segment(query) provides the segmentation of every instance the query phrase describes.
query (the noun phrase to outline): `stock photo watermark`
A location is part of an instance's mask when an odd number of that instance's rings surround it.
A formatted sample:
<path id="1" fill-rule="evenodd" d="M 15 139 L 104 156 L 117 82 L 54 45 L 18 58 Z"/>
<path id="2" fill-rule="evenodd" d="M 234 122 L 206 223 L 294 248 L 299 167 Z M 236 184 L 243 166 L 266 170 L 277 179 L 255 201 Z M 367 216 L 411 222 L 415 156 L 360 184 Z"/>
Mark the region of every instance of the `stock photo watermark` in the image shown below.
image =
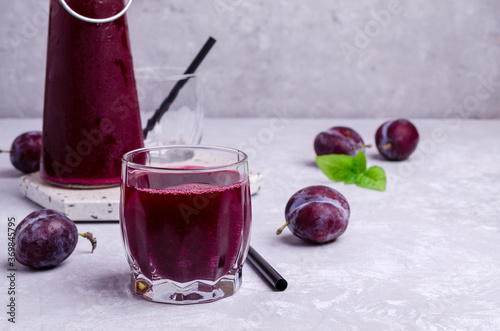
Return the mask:
<path id="1" fill-rule="evenodd" d="M 214 0 L 213 3 L 214 10 L 215 10 L 218 16 L 222 18 L 229 13 L 233 12 L 244 3 L 244 0 Z"/>
<path id="2" fill-rule="evenodd" d="M 13 52 L 17 52 L 21 48 L 40 36 L 45 36 L 48 27 L 50 11 L 52 9 L 52 15 L 56 15 L 59 8 L 57 5 L 52 8 L 49 8 L 49 1 L 45 0 L 38 0 L 33 7 L 37 9 L 32 14 L 27 16 L 25 15 L 19 18 L 14 26 L 14 29 L 8 30 L 5 36 L 6 40 Z"/>
<path id="3" fill-rule="evenodd" d="M 133 109 L 129 106 L 134 104 L 131 96 L 126 95 L 122 95 L 116 99 L 111 108 L 113 117 L 103 117 L 100 121 L 99 126 L 87 130 L 82 128 L 81 135 L 84 137 L 73 147 L 69 145 L 65 146 L 66 155 L 63 162 L 53 161 L 50 165 L 56 177 L 60 178 L 61 177 L 68 173 L 72 173 L 74 169 L 80 166 L 84 162 L 86 157 L 90 156 L 95 149 L 97 148 L 105 141 L 106 137 L 117 129 L 116 122 L 126 120 L 129 114 L 133 113 Z"/>
<path id="4" fill-rule="evenodd" d="M 200 215 L 201 212 L 210 205 L 210 201 L 218 197 L 219 198 L 221 197 L 222 191 L 215 191 L 211 192 L 206 192 L 202 194 L 197 194 L 193 195 L 193 198 L 190 204 L 182 203 L 178 205 L 178 208 L 186 225 L 189 225 L 191 222 L 191 217 Z M 228 177 L 226 182 L 221 185 L 223 186 L 230 184 L 231 182 Z"/>
<path id="5" fill-rule="evenodd" d="M 255 304 L 248 310 L 250 313 L 243 323 L 238 326 L 245 330 L 258 330 L 263 328 L 268 317 L 276 314 L 279 308 L 275 305 L 265 305 L 262 303 L 258 304 Z M 280 292 L 274 299 L 275 302 L 281 301 L 280 299 L 286 300 L 283 292 Z"/>
<path id="6" fill-rule="evenodd" d="M 141 77 L 141 79 L 136 78 L 136 86 L 138 97 L 139 102 L 143 102 L 151 93 L 161 87 L 165 82 L 165 78 L 160 73 L 162 68 L 145 68 L 142 70 L 135 74 Z"/>
<path id="7" fill-rule="evenodd" d="M 448 138 L 447 132 L 451 130 L 458 130 L 462 125 L 464 120 L 472 117 L 475 112 L 479 109 L 481 102 L 487 101 L 492 95 L 496 91 L 500 88 L 500 80 L 497 79 L 497 70 L 492 70 L 488 76 L 479 75 L 477 78 L 477 83 L 473 93 L 468 94 L 460 103 L 455 103 L 449 106 L 447 110 L 442 114 L 445 121 L 445 125 L 433 129 L 430 136 L 420 141 L 417 149 L 408 162 L 402 163 L 398 166 L 398 170 L 397 175 L 390 180 L 397 183 L 409 177 L 415 172 L 418 167 L 424 164 L 426 158 L 437 151 L 438 146 L 444 144 Z"/>
<path id="8" fill-rule="evenodd" d="M 266 126 L 261 127 L 256 133 L 249 136 L 237 145 L 237 149 L 242 151 L 247 155 L 249 159 L 254 158 L 275 140 L 276 135 L 284 131 L 290 123 L 288 114 L 287 114 L 285 109 L 281 109 L 273 108 L 273 112 L 275 116 L 269 119 Z M 193 216 L 198 216 L 203 210 L 209 206 L 211 200 L 220 196 L 220 192 L 216 191 L 212 192 L 206 192 L 199 195 L 195 195 L 189 204 L 181 203 L 178 208 L 186 224 L 190 224 L 190 218 Z M 234 184 L 234 178 L 227 176 L 222 179 L 221 186 L 226 186 Z"/>
<path id="9" fill-rule="evenodd" d="M 8 240 L 7 249 L 8 256 L 7 261 L 7 270 L 6 268 L 7 276 L 7 291 L 8 301 L 6 305 L 7 309 L 7 318 L 8 322 L 12 323 L 16 322 L 17 307 L 16 296 L 16 290 L 17 278 L 16 273 L 17 271 L 14 246 L 15 246 L 14 239 L 15 230 L 16 226 L 16 221 L 15 217 L 7 217 L 7 236 Z"/>
<path id="10" fill-rule="evenodd" d="M 267 145 L 271 144 L 274 140 L 277 134 L 283 132 L 290 123 L 288 114 L 287 114 L 285 109 L 281 109 L 273 108 L 273 112 L 275 116 L 269 119 L 267 126 L 263 127 L 258 130 L 256 134 L 249 136 L 236 147 L 243 151 L 247 154 L 250 159 L 256 157 L 258 153 L 264 150 Z"/>
<path id="11" fill-rule="evenodd" d="M 354 34 L 352 43 L 344 42 L 340 43 L 340 48 L 347 63 L 351 63 L 353 56 L 360 56 L 365 49 L 370 46 L 371 42 L 381 34 L 383 30 L 391 24 L 394 16 L 399 15 L 403 12 L 404 7 L 400 0 L 390 0 L 387 4 L 386 9 L 376 11 L 372 9 L 370 12 L 371 19 L 361 28 L 357 26 L 354 29 Z"/>

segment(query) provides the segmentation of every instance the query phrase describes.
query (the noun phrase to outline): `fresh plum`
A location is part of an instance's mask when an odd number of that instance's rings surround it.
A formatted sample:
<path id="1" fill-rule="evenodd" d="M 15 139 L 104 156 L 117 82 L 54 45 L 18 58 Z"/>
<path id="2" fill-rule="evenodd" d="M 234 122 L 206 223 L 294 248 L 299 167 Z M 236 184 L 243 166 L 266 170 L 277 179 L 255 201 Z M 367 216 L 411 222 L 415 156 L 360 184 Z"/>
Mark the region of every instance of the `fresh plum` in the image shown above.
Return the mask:
<path id="1" fill-rule="evenodd" d="M 17 261 L 24 265 L 34 268 L 45 268 L 52 267 L 60 263 L 70 256 L 76 246 L 78 239 L 78 233 L 76 225 L 68 218 L 63 214 L 57 211 L 48 209 L 35 211 L 28 215 L 17 227 L 15 231 L 15 253 Z"/>
<path id="2" fill-rule="evenodd" d="M 26 266 L 34 268 L 49 268 L 57 265 L 69 257 L 74 250 L 78 241 L 78 235 L 88 238 L 92 242 L 93 251 L 96 245 L 96 241 L 90 232 L 79 234 L 76 226 L 70 219 L 60 212 L 49 209 L 42 209 L 31 213 L 22 220 L 17 226 L 14 234 L 15 256 L 17 261 Z"/>
<path id="3" fill-rule="evenodd" d="M 350 215 L 350 207 L 345 197 L 339 192 L 329 187 L 316 185 L 304 188 L 296 192 L 289 200 L 285 208 L 285 214 L 286 224 L 276 231 L 279 235 L 287 225 L 293 234 L 302 239 L 317 243 L 326 243 L 334 240 L 344 233 L 347 227 Z"/>
<path id="4" fill-rule="evenodd" d="M 407 159 L 416 149 L 419 139 L 419 134 L 415 126 L 409 121 L 405 119 L 398 119 L 396 120 L 388 121 L 382 124 L 377 130 L 375 136 L 375 140 L 378 151 L 384 157 L 389 160 L 397 161 Z"/>
<path id="5" fill-rule="evenodd" d="M 314 148 L 317 155 L 338 154 L 344 154 L 354 156 L 361 150 L 369 146 L 364 144 L 362 137 L 357 132 L 350 128 L 339 126 L 337 127 L 333 127 L 318 134 L 314 141 Z"/>
<path id="6" fill-rule="evenodd" d="M 31 173 L 39 170 L 40 166 L 40 158 L 42 146 L 42 133 L 39 131 L 30 131 L 17 136 L 11 145 L 10 154 L 10 159 L 15 168 L 24 173 Z"/>

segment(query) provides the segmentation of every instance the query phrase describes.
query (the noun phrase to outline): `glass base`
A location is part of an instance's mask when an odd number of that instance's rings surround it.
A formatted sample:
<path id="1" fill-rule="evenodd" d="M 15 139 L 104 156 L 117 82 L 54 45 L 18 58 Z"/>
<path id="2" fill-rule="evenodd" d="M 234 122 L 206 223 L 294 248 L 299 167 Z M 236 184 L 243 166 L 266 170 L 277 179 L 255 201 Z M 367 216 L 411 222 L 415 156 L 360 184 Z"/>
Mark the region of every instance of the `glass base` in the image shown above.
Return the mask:
<path id="1" fill-rule="evenodd" d="M 97 184 L 94 183 L 90 184 L 67 183 L 62 182 L 58 182 L 56 181 L 41 175 L 41 178 L 48 183 L 49 183 L 55 186 L 68 189 L 100 189 L 116 187 L 120 186 L 120 181 L 116 182 Z"/>
<path id="2" fill-rule="evenodd" d="M 132 272 L 132 281 L 134 286 L 134 290 L 136 294 L 148 300 L 156 302 L 175 304 L 190 304 L 212 302 L 233 295 L 241 285 L 242 277 L 241 269 L 234 275 L 226 275 L 213 282 L 204 280 L 199 280 L 185 283 L 181 283 L 168 280 L 161 280 L 151 281 L 139 273 Z"/>

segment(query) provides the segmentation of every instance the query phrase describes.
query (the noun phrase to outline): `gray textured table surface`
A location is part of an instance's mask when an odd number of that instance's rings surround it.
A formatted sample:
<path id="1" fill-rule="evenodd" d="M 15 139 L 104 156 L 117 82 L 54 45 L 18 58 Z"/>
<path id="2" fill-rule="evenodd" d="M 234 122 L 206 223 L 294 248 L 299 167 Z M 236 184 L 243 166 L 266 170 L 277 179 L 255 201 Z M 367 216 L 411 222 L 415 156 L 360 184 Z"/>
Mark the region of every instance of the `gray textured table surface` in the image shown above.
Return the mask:
<path id="1" fill-rule="evenodd" d="M 7 251 L 8 217 L 14 217 L 17 223 L 38 207 L 18 193 L 18 172 L 12 168 L 7 155 L 0 155 L 0 219 L 2 223 L 0 252 L 2 287 L 0 299 L 4 312 L 0 322 L 0 329 L 38 330 L 191 329 L 232 330 L 236 329 L 365 330 L 500 330 L 500 121 L 458 120 L 414 120 L 421 137 L 418 151 L 407 161 L 394 163 L 382 160 L 374 148 L 367 152 L 368 165 L 380 165 L 387 171 L 387 192 L 370 191 L 356 186 L 330 182 L 315 166 L 312 142 L 317 133 L 335 124 L 355 128 L 369 144 L 382 120 L 344 119 L 290 119 L 278 117 L 259 119 L 206 119 L 203 143 L 241 147 L 250 154 L 250 167 L 263 174 L 263 188 L 252 200 L 253 212 L 252 246 L 286 277 L 290 285 L 285 292 L 273 292 L 250 265 L 245 265 L 242 286 L 234 296 L 214 303 L 185 306 L 152 303 L 135 297 L 131 290 L 129 273 L 117 223 L 106 224 L 78 223 L 79 231 L 92 231 L 100 242 L 94 254 L 89 254 L 89 244 L 81 240 L 72 256 L 56 268 L 43 271 L 32 271 L 18 264 L 14 279 L 15 295 L 9 294 Z M 345 234 L 332 244 L 318 246 L 305 244 L 286 230 L 279 238 L 274 232 L 284 221 L 283 211 L 288 198 L 299 189 L 312 184 L 328 185 L 342 192 L 350 203 L 352 212 L 349 226 Z M 40 119 L 22 120 L 0 119 L 1 147 L 8 148 L 15 136 L 25 131 L 42 127 Z M 15 299 L 16 325 L 11 324 L 6 313 L 11 298 Z"/>

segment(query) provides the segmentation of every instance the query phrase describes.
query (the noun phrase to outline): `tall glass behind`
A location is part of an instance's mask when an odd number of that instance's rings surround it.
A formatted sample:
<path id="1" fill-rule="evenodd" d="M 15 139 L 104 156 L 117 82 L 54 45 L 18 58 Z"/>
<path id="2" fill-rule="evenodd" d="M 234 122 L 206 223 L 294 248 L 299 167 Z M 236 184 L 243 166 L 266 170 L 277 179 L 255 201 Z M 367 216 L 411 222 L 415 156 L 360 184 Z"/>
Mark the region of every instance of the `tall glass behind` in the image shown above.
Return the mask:
<path id="1" fill-rule="evenodd" d="M 109 23 L 98 24 L 85 22 L 69 14 L 62 6 L 58 0 L 51 0 L 48 41 L 43 124 L 43 146 L 41 168 L 41 177 L 55 184 L 72 187 L 84 187 L 117 185 L 120 181 L 121 157 L 124 153 L 143 146 L 143 139 L 127 22 L 124 15 Z M 124 8 L 124 0 L 90 0 L 86 1 L 66 0 L 67 4 L 76 12 L 87 17 L 102 18 L 113 16 Z"/>

